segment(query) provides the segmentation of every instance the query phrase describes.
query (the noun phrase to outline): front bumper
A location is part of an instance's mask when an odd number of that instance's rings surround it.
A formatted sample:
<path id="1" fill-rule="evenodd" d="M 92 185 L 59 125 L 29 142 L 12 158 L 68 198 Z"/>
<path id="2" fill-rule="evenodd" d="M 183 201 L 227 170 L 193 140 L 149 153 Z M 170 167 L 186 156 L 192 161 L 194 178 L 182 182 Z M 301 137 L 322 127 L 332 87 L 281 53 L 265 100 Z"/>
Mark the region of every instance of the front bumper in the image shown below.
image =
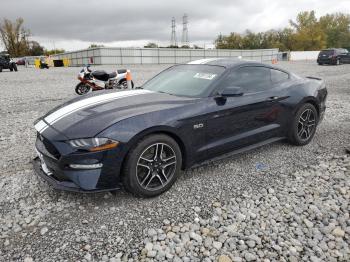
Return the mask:
<path id="1" fill-rule="evenodd" d="M 93 153 L 68 153 L 62 154 L 63 150 L 59 143 L 42 137 L 38 136 L 35 147 L 38 155 L 33 161 L 34 169 L 38 175 L 56 189 L 77 192 L 96 192 L 117 190 L 121 188 L 119 177 L 122 161 L 122 157 L 117 157 L 121 155 L 120 148 L 114 150 L 104 151 Z M 102 167 L 91 169 L 85 169 L 71 168 L 70 164 L 86 165 L 96 163 L 101 163 Z"/>
<path id="2" fill-rule="evenodd" d="M 122 187 L 107 188 L 105 189 L 101 189 L 95 188 L 97 189 L 86 190 L 80 187 L 74 183 L 70 181 L 60 181 L 52 174 L 48 174 L 43 171 L 41 161 L 39 157 L 37 157 L 32 160 L 33 167 L 37 175 L 44 180 L 51 186 L 55 189 L 57 190 L 61 190 L 73 192 L 86 193 L 91 193 L 102 192 L 109 191 L 118 190 Z"/>

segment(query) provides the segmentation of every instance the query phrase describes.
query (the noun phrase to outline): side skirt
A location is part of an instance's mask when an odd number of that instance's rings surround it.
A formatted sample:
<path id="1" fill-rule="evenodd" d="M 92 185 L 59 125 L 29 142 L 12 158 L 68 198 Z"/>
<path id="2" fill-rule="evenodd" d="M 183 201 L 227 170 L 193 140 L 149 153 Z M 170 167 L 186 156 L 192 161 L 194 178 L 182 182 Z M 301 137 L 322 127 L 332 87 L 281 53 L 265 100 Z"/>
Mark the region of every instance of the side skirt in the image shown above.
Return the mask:
<path id="1" fill-rule="evenodd" d="M 255 144 L 250 145 L 230 152 L 228 153 L 223 154 L 214 158 L 209 159 L 199 163 L 197 163 L 190 167 L 190 168 L 194 168 L 207 165 L 213 162 L 224 159 L 228 158 L 237 154 L 243 153 L 249 151 L 263 146 L 269 144 L 285 139 L 287 137 L 274 137 Z"/>

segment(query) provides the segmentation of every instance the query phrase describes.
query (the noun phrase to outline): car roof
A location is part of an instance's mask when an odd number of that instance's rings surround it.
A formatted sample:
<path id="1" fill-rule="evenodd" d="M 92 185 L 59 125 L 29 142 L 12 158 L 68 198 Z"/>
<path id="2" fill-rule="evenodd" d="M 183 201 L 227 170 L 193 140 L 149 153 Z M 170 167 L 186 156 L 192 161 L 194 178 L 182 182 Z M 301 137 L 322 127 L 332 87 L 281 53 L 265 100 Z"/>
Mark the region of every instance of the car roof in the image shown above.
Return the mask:
<path id="1" fill-rule="evenodd" d="M 243 66 L 262 66 L 284 72 L 290 75 L 291 73 L 284 69 L 277 66 L 274 66 L 256 61 L 244 60 L 245 59 L 235 58 L 207 58 L 209 59 L 204 59 L 196 60 L 189 62 L 186 64 L 200 65 L 200 64 L 217 66 L 221 66 L 226 68 L 226 70 L 232 68 Z"/>
<path id="2" fill-rule="evenodd" d="M 255 61 L 251 61 L 245 60 L 238 58 L 209 58 L 205 59 L 202 59 L 189 62 L 186 64 L 194 64 L 198 65 L 201 64 L 218 66 L 222 66 L 226 68 L 230 68 L 243 65 L 261 65 L 270 67 L 272 66 L 268 65 Z"/>

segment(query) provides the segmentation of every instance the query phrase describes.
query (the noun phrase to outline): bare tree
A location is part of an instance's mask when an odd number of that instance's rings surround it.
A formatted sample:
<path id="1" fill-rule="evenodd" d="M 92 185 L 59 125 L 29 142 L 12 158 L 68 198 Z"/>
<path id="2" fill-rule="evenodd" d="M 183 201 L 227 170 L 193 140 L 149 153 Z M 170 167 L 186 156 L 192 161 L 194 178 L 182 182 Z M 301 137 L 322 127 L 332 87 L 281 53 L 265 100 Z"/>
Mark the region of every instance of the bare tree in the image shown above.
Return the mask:
<path id="1" fill-rule="evenodd" d="M 29 47 L 28 44 L 28 38 L 30 34 L 29 30 L 25 29 L 23 26 L 24 20 L 21 18 L 17 18 L 15 22 L 5 18 L 0 24 L 0 29 L 1 39 L 7 51 L 11 56 L 16 57 L 25 55 L 27 52 Z"/>

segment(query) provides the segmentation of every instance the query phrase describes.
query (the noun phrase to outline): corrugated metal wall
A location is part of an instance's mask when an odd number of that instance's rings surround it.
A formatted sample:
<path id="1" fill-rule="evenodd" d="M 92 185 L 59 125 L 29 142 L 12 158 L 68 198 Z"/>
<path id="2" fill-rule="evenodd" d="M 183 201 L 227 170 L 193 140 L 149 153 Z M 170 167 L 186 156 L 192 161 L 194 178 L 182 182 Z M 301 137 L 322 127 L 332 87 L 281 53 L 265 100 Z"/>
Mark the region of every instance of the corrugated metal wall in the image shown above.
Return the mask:
<path id="1" fill-rule="evenodd" d="M 159 48 L 93 48 L 95 49 L 80 50 L 56 55 L 55 59 L 69 58 L 71 66 L 79 66 L 87 64 L 104 65 L 112 65 L 119 64 L 117 65 L 130 64 L 168 64 L 185 63 L 189 61 L 205 58 L 218 57 L 237 57 L 241 56 L 243 59 L 259 61 L 263 62 L 270 61 L 273 59 L 277 59 L 278 49 L 239 50 L 219 49 L 181 49 Z"/>

